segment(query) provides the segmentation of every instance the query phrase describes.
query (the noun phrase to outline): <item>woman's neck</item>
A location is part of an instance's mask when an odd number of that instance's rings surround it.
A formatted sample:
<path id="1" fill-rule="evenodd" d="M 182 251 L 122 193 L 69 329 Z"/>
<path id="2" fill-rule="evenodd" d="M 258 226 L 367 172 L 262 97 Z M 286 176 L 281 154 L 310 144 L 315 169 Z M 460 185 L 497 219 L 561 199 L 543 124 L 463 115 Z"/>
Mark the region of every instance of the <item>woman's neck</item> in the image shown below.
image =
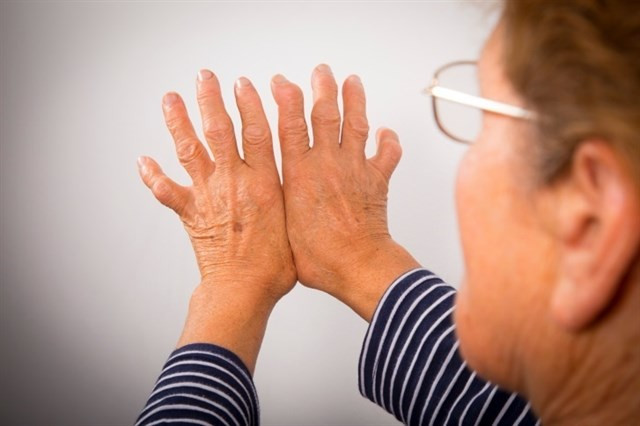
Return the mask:
<path id="1" fill-rule="evenodd" d="M 555 360 L 543 360 L 544 370 L 537 370 L 537 376 L 531 375 L 525 387 L 535 411 L 541 416 L 543 425 L 623 425 L 636 424 L 640 416 L 640 322 L 637 315 L 640 310 L 640 268 L 636 267 L 622 286 L 613 307 L 590 329 L 564 339 L 547 350 L 546 354 L 558 353 Z M 530 360 L 532 366 L 536 360 Z"/>
<path id="2" fill-rule="evenodd" d="M 630 376 L 613 384 L 613 380 L 585 386 L 578 394 L 571 394 L 559 395 L 556 402 L 540 412 L 543 425 L 559 426 L 594 425 L 628 425 L 635 424 L 640 418 L 640 381 L 636 378 Z"/>

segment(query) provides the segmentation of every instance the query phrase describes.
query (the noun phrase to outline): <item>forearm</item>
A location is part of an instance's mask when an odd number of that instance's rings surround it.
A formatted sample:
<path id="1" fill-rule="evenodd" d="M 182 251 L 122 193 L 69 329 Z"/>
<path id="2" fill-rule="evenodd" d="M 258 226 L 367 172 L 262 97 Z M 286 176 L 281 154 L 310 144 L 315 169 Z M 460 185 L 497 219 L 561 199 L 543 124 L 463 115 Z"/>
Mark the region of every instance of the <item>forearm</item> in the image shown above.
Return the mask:
<path id="1" fill-rule="evenodd" d="M 256 390 L 252 378 L 258 353 L 261 345 L 269 315 L 276 301 L 251 286 L 257 283 L 246 277 L 237 280 L 220 278 L 203 281 L 193 292 L 183 332 L 175 349 L 165 364 L 149 398 L 138 418 L 137 426 L 156 424 L 163 422 L 191 422 L 201 424 L 236 424 L 259 425 L 259 409 Z"/>
<path id="2" fill-rule="evenodd" d="M 403 273 L 420 266 L 418 262 L 400 245 L 390 239 L 371 246 L 358 254 L 358 258 L 349 264 L 351 266 L 338 274 L 340 283 L 329 293 L 350 307 L 367 322 L 371 321 L 373 314 L 382 296 L 392 282 Z"/>
<path id="3" fill-rule="evenodd" d="M 417 268 L 399 276 L 387 289 L 376 309 L 363 344 L 359 365 L 359 389 L 363 395 L 392 414 L 403 423 L 409 425 L 438 424 L 474 424 L 535 425 L 536 420 L 527 402 L 515 394 L 502 390 L 483 380 L 467 367 L 458 350 L 459 345 L 452 316 L 455 302 L 455 289 L 424 268 Z"/>
<path id="4" fill-rule="evenodd" d="M 164 424 L 168 423 L 193 424 L 231 424 L 253 426 L 259 425 L 260 417 L 257 394 L 252 378 L 243 361 L 238 358 L 236 354 L 220 346 L 202 343 L 186 345 L 174 350 L 168 359 L 147 401 L 136 422 L 136 426 Z"/>
<path id="5" fill-rule="evenodd" d="M 240 285 L 236 282 L 231 285 L 219 282 L 203 282 L 195 290 L 190 301 L 189 309 L 182 334 L 177 344 L 177 348 L 192 343 L 209 343 L 221 346 L 237 354 L 253 375 L 257 358 L 264 335 L 269 316 L 275 304 L 269 297 L 259 295 L 253 292 L 244 292 L 248 285 Z"/>

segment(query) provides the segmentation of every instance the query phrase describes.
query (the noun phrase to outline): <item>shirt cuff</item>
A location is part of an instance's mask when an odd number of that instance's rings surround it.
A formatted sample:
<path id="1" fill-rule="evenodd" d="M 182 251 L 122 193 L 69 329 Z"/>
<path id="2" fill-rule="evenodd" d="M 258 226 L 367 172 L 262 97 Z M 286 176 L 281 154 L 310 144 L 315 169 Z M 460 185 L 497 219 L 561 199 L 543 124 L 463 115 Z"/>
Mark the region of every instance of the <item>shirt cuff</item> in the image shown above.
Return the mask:
<path id="1" fill-rule="evenodd" d="M 396 279 L 384 293 L 375 310 L 362 347 L 359 362 L 359 389 L 362 395 L 383 408 L 400 420 L 406 422 L 408 414 L 416 410 L 409 402 L 417 389 L 421 368 L 413 368 L 416 362 L 423 363 L 435 355 L 445 359 L 457 342 L 451 320 L 456 290 L 427 269 L 417 268 L 409 271 Z"/>
<path id="2" fill-rule="evenodd" d="M 237 355 L 229 350 L 216 345 L 205 343 L 195 343 L 183 346 L 172 352 L 165 365 L 143 410 L 137 420 L 136 426 L 161 423 L 165 421 L 209 425 L 228 424 L 259 425 L 259 407 L 256 389 L 248 369 Z"/>

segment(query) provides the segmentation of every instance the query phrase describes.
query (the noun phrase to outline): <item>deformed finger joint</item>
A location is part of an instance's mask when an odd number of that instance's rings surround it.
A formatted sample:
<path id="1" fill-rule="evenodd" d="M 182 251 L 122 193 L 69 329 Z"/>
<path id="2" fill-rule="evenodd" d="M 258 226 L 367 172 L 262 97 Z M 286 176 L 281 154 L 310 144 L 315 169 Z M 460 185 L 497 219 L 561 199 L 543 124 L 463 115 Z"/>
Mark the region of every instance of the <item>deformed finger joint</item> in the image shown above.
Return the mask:
<path id="1" fill-rule="evenodd" d="M 152 191 L 158 200 L 164 204 L 169 203 L 173 199 L 174 195 L 171 187 L 168 182 L 168 178 L 165 176 L 161 176 L 156 179 L 152 186 Z"/>
<path id="2" fill-rule="evenodd" d="M 358 137 L 366 139 L 368 136 L 370 129 L 368 122 L 366 117 L 360 116 L 350 115 L 345 117 L 345 121 L 344 125 L 347 130 L 354 134 Z"/>
<path id="3" fill-rule="evenodd" d="M 304 118 L 299 116 L 292 117 L 286 118 L 282 120 L 281 129 L 286 132 L 295 133 L 307 133 L 307 127 L 306 122 Z"/>
<path id="4" fill-rule="evenodd" d="M 180 143 L 177 147 L 177 154 L 180 162 L 184 164 L 188 164 L 195 160 L 200 154 L 202 148 L 199 142 L 191 140 Z"/>
<path id="5" fill-rule="evenodd" d="M 335 113 L 317 112 L 312 113 L 312 121 L 314 126 L 333 126 L 331 127 L 339 126 L 341 122 L 341 118 L 339 113 Z"/>
<path id="6" fill-rule="evenodd" d="M 263 126 L 255 124 L 251 124 L 243 127 L 243 138 L 245 142 L 251 145 L 256 144 L 260 144 L 268 140 L 269 136 L 269 130 Z"/>
<path id="7" fill-rule="evenodd" d="M 230 124 L 226 123 L 219 123 L 215 124 L 211 123 L 212 124 L 207 125 L 204 131 L 205 138 L 210 141 L 222 142 L 230 140 L 233 134 L 233 128 Z"/>

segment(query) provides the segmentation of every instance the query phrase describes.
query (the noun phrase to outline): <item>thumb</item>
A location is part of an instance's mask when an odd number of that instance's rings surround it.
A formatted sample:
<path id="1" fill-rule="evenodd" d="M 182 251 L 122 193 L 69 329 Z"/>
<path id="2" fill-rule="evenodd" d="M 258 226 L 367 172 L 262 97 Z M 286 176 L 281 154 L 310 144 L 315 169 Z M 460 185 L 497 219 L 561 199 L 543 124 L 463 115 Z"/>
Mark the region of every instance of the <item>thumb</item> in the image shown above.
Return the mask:
<path id="1" fill-rule="evenodd" d="M 398 136 L 393 130 L 386 128 L 379 128 L 376 134 L 377 153 L 370 159 L 371 163 L 382 172 L 385 177 L 389 181 L 401 158 L 402 154 L 402 149 L 400 145 Z"/>
<path id="2" fill-rule="evenodd" d="M 139 173 L 144 183 L 151 191 L 158 201 L 164 205 L 170 208 L 180 215 L 185 207 L 188 197 L 188 188 L 178 184 L 168 177 L 164 173 L 156 161 L 149 157 L 142 156 L 138 158 L 138 167 Z"/>

